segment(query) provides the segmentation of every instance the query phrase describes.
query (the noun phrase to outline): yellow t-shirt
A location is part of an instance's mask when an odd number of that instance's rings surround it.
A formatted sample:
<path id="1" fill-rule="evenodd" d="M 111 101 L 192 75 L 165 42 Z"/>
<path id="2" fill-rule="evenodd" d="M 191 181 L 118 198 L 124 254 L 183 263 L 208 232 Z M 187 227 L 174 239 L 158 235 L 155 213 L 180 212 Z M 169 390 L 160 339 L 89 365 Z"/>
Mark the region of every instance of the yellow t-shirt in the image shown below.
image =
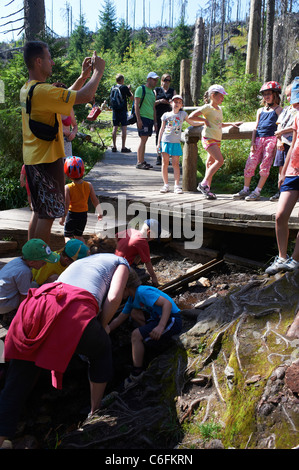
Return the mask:
<path id="1" fill-rule="evenodd" d="M 26 99 L 31 86 L 37 82 L 35 79 L 25 83 L 20 92 L 20 101 L 22 112 L 23 148 L 23 160 L 26 165 L 30 165 L 53 162 L 65 156 L 61 115 L 69 115 L 74 104 L 76 96 L 76 91 L 68 90 L 62 88 L 58 88 L 46 83 L 40 84 L 35 88 L 31 102 L 31 119 L 42 122 L 49 125 L 54 126 L 56 112 L 59 125 L 59 130 L 57 139 L 49 142 L 35 137 L 29 127 L 29 114 L 26 113 Z"/>
<path id="2" fill-rule="evenodd" d="M 60 259 L 55 263 L 50 263 L 48 262 L 38 270 L 32 268 L 32 272 L 33 280 L 34 281 L 40 286 L 46 282 L 50 275 L 57 274 L 58 276 L 65 270 L 67 266 L 62 266 L 60 260 Z"/>
<path id="3" fill-rule="evenodd" d="M 222 129 L 223 115 L 221 107 L 217 110 L 210 104 L 206 104 L 198 108 L 198 109 L 209 122 L 210 126 L 204 125 L 203 133 L 202 134 L 205 138 L 209 138 L 221 141 L 222 137 Z"/>
<path id="4" fill-rule="evenodd" d="M 88 182 L 84 181 L 80 183 L 73 182 L 68 184 L 70 196 L 70 201 L 69 210 L 73 212 L 88 212 L 88 203 L 90 192 L 90 186 Z"/>

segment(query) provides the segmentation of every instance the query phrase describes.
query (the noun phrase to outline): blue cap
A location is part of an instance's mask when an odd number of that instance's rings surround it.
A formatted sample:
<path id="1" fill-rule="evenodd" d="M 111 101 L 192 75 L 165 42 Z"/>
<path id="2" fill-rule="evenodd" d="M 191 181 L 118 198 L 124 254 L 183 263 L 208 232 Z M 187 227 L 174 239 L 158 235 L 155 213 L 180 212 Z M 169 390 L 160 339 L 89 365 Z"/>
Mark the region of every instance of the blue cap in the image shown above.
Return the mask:
<path id="1" fill-rule="evenodd" d="M 151 231 L 154 236 L 155 234 L 155 238 L 159 238 L 161 234 L 161 227 L 159 223 L 156 219 L 148 219 L 143 222 L 148 226 Z"/>
<path id="2" fill-rule="evenodd" d="M 295 77 L 293 83 L 292 81 L 291 96 L 290 104 L 292 104 L 299 103 L 299 76 Z"/>

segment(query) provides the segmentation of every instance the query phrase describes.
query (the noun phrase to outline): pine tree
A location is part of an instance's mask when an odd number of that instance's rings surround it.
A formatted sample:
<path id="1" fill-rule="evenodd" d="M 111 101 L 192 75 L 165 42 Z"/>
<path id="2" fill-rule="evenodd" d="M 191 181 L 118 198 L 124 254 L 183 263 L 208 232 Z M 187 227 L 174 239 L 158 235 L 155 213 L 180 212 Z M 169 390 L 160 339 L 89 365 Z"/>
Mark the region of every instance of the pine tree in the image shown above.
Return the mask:
<path id="1" fill-rule="evenodd" d="M 115 37 L 114 43 L 114 48 L 116 52 L 120 55 L 121 59 L 123 59 L 125 53 L 129 47 L 130 46 L 131 38 L 131 33 L 132 31 L 130 27 L 126 25 L 125 21 L 121 20 L 119 24 L 118 31 Z"/>
<path id="2" fill-rule="evenodd" d="M 114 43 L 117 31 L 117 27 L 116 10 L 113 0 L 105 0 L 104 6 L 103 10 L 100 11 L 99 18 L 100 27 L 97 33 L 95 42 L 97 51 L 103 50 L 106 51 L 113 48 Z"/>
<path id="3" fill-rule="evenodd" d="M 79 23 L 78 24 L 71 35 L 69 42 L 69 46 L 68 51 L 69 58 L 74 59 L 82 60 L 88 55 L 88 51 L 90 47 L 90 40 L 91 34 L 89 30 L 86 26 L 86 22 L 84 16 L 85 15 L 81 15 L 79 19 Z"/>

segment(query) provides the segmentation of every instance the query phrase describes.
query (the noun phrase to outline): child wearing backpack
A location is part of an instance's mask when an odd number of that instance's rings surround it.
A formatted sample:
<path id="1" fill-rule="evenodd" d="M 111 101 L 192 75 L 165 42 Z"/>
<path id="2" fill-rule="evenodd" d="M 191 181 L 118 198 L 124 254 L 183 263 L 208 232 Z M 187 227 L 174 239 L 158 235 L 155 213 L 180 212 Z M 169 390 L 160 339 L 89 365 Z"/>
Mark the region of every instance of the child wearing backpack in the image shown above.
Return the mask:
<path id="1" fill-rule="evenodd" d="M 110 105 L 112 109 L 113 113 L 112 119 L 113 123 L 112 142 L 113 140 L 112 152 L 117 152 L 116 142 L 118 127 L 121 126 L 122 128 L 122 143 L 121 152 L 126 153 L 132 152 L 125 145 L 127 133 L 127 97 L 133 101 L 133 95 L 130 90 L 130 86 L 124 85 L 124 76 L 121 74 L 117 74 L 116 79 L 116 84 L 111 88 L 110 97 Z"/>

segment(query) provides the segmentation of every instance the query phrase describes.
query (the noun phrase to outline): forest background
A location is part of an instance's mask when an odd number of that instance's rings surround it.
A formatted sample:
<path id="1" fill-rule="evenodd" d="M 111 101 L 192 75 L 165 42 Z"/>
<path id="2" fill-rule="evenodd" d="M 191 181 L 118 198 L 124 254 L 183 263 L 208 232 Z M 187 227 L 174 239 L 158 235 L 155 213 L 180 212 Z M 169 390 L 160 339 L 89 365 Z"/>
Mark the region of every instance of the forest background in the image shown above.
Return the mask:
<path id="1" fill-rule="evenodd" d="M 283 87 L 289 63 L 298 58 L 298 22 L 297 3 L 291 0 L 253 0 L 262 3 L 261 13 L 260 50 L 256 75 L 247 73 L 246 66 L 250 12 L 244 20 L 232 22 L 229 17 L 230 2 L 210 0 L 202 12 L 204 28 L 203 62 L 199 98 L 193 105 L 203 105 L 203 93 L 213 83 L 221 83 L 228 93 L 223 104 L 224 121 L 254 121 L 261 97 L 259 91 L 267 73 L 272 73 L 269 79 L 278 79 Z M 194 59 L 194 38 L 195 26 L 186 24 L 184 14 L 184 2 L 181 2 L 181 17 L 176 27 L 163 26 L 133 30 L 125 21 L 117 19 L 113 0 L 105 0 L 103 8 L 98 12 L 99 29 L 95 32 L 88 30 L 83 13 L 68 37 L 58 37 L 47 25 L 38 37 L 48 43 L 55 64 L 50 82 L 61 81 L 70 86 L 80 73 L 82 61 L 95 50 L 106 62 L 105 72 L 94 99 L 100 104 L 105 100 L 109 101 L 109 94 L 117 73 L 125 75 L 125 83 L 130 85 L 133 92 L 141 84 L 145 82 L 148 72 L 153 70 L 160 76 L 168 72 L 172 77 L 172 86 L 180 93 L 180 68 L 182 59 L 190 59 L 190 68 Z M 0 43 L 0 76 L 4 87 L 5 97 L 0 104 L 0 210 L 26 206 L 26 190 L 20 187 L 19 178 L 22 162 L 22 137 L 19 92 L 28 77 L 22 54 L 22 47 L 28 36 L 28 27 L 24 27 L 25 32 L 19 41 Z M 250 141 L 223 141 L 222 146 L 225 163 L 213 179 L 213 188 L 216 192 L 231 193 L 238 191 L 243 184 L 243 171 L 250 148 Z M 83 105 L 74 107 L 80 131 L 91 135 L 91 140 L 109 145 L 111 141 L 111 113 L 102 113 L 99 119 L 104 122 L 100 132 L 88 129 L 86 119 L 89 110 Z M 104 155 L 102 150 L 76 138 L 73 142 L 73 154 L 83 157 L 87 171 Z M 273 195 L 277 190 L 277 168 L 273 167 L 264 190 L 264 195 Z M 266 35 L 270 28 L 278 33 L 276 39 L 272 37 L 271 56 L 273 64 L 279 62 L 281 66 L 269 72 L 269 39 Z M 199 142 L 198 147 L 198 179 L 203 175 L 206 155 Z M 269 11 L 273 17 L 269 27 Z M 253 180 L 253 185 L 258 179 L 258 173 Z M 280 48 L 278 55 L 276 49 L 279 42 Z M 24 0 L 24 7 L 30 0 Z"/>

